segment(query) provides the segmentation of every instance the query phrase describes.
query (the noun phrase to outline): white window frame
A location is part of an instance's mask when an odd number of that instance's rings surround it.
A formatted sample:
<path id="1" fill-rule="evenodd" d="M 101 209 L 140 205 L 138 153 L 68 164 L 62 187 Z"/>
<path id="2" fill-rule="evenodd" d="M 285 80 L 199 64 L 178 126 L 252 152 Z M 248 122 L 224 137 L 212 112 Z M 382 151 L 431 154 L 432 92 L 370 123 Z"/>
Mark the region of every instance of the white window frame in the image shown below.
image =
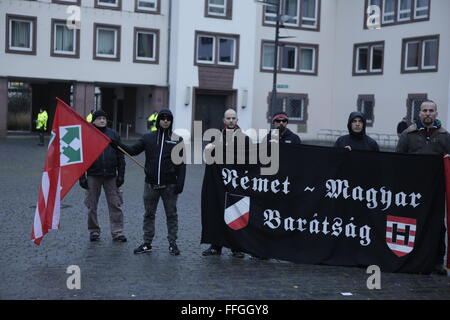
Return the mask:
<path id="1" fill-rule="evenodd" d="M 414 40 L 412 41 L 406 42 L 405 47 L 406 45 L 405 52 L 405 56 L 404 61 L 405 65 L 404 66 L 404 70 L 409 71 L 414 71 L 419 70 L 420 66 L 414 67 L 408 67 L 408 61 L 409 45 L 415 43 L 417 43 L 420 50 L 421 42 L 420 40 Z"/>
<path id="2" fill-rule="evenodd" d="M 216 47 L 216 36 L 212 35 L 200 34 L 197 35 L 196 56 L 196 62 L 199 64 L 215 64 L 215 59 L 216 59 L 215 55 Z M 211 38 L 213 39 L 212 48 L 212 59 L 211 61 L 205 60 L 200 60 L 199 58 L 199 54 L 200 38 L 203 38 L 201 37 Z"/>
<path id="3" fill-rule="evenodd" d="M 263 43 L 262 56 L 262 60 L 261 62 L 262 66 L 261 66 L 263 70 L 274 70 L 274 66 L 269 67 L 264 65 L 264 50 L 266 46 L 269 47 L 269 46 L 273 48 L 274 56 L 275 54 L 275 44 L 271 43 Z M 272 60 L 272 65 L 273 63 L 273 58 Z"/>
<path id="4" fill-rule="evenodd" d="M 414 19 L 417 19 L 428 18 L 430 13 L 429 10 L 429 6 L 430 2 L 428 0 L 428 6 L 422 7 L 417 7 L 418 3 L 419 0 L 414 0 L 414 9 L 413 7 L 414 13 Z M 427 14 L 425 15 L 417 15 L 417 11 L 427 10 Z"/>
<path id="5" fill-rule="evenodd" d="M 113 4 L 106 2 L 102 2 L 106 0 L 97 0 L 97 5 L 108 7 L 115 8 L 119 7 L 119 0 L 113 0 L 116 2 Z"/>
<path id="6" fill-rule="evenodd" d="M 278 55 L 280 63 L 280 69 L 281 71 L 292 72 L 296 72 L 297 70 L 298 52 L 299 48 L 298 46 L 290 45 L 285 45 L 279 48 L 279 53 Z M 294 64 L 294 68 L 283 68 L 282 66 L 283 62 L 283 58 L 282 51 L 283 53 L 283 48 L 294 48 L 295 50 Z"/>
<path id="7" fill-rule="evenodd" d="M 157 42 L 156 44 L 157 39 L 157 35 L 155 32 L 145 31 L 141 31 L 137 30 L 135 35 L 136 39 L 135 38 L 136 47 L 135 49 L 136 55 L 135 59 L 141 61 L 148 61 L 155 62 L 156 60 L 156 50 Z M 139 56 L 139 50 L 138 52 L 139 44 L 139 34 L 149 34 L 153 35 L 153 45 L 152 43 L 153 49 L 153 57 L 149 58 L 147 57 L 143 57 Z"/>
<path id="8" fill-rule="evenodd" d="M 311 70 L 305 69 L 301 69 L 301 62 L 299 65 L 299 71 L 303 73 L 314 73 L 316 68 L 316 48 L 312 47 L 301 46 L 299 49 L 299 57 L 301 57 L 301 55 L 300 53 L 302 49 L 305 49 L 312 50 L 312 68 Z"/>
<path id="9" fill-rule="evenodd" d="M 369 52 L 369 46 L 359 46 L 361 47 L 357 47 L 356 53 L 356 57 L 355 62 L 356 63 L 355 70 L 356 73 L 365 73 L 369 72 L 371 68 L 370 64 L 371 60 L 371 52 Z M 361 49 L 365 49 L 367 50 L 367 54 L 368 62 L 367 69 L 359 69 L 359 62 L 360 56 L 359 52 Z"/>
<path id="10" fill-rule="evenodd" d="M 220 36 L 219 37 L 218 35 L 217 40 L 218 46 L 217 44 L 218 51 L 217 64 L 222 65 L 232 66 L 236 65 L 236 47 L 237 43 L 236 38 Z M 220 45 L 220 41 L 221 39 L 232 40 L 234 44 L 233 43 L 232 62 L 221 62 L 220 59 L 220 49 L 221 51 Z"/>
<path id="11" fill-rule="evenodd" d="M 206 0 L 208 1 L 207 4 L 208 8 L 207 6 L 208 15 L 224 17 L 228 16 L 227 15 L 227 0 L 223 0 L 224 4 L 222 5 L 214 4 L 210 3 L 210 0 Z M 218 8 L 223 8 L 223 14 L 215 12 L 211 12 L 210 9 L 211 7 Z"/>
<path id="12" fill-rule="evenodd" d="M 369 68 L 370 72 L 374 72 L 374 73 L 378 72 L 382 72 L 383 70 L 383 66 L 382 64 L 381 69 L 374 69 L 373 66 L 374 58 L 373 60 L 374 49 L 377 48 L 381 48 L 382 50 L 382 59 L 384 59 L 384 46 L 382 45 L 374 45 L 370 47 L 370 55 Z"/>
<path id="13" fill-rule="evenodd" d="M 303 10 L 300 10 L 302 25 L 301 23 L 301 27 L 306 28 L 313 29 L 317 29 L 318 19 L 318 1 L 320 0 L 314 0 L 315 8 L 314 18 L 306 17 L 303 16 Z M 303 24 L 303 22 L 304 20 L 308 21 L 312 21 L 315 23 L 312 25 L 307 25 Z"/>
<path id="14" fill-rule="evenodd" d="M 53 52 L 56 54 L 75 55 L 77 51 L 77 46 L 76 48 L 77 42 L 77 34 L 76 29 L 68 30 L 74 33 L 73 41 L 73 51 L 67 51 L 57 50 L 56 46 L 57 38 L 57 26 L 62 26 L 66 28 L 67 28 L 66 24 L 64 23 L 60 23 L 56 22 L 55 24 L 54 22 L 54 27 L 53 31 L 54 35 L 53 48 Z"/>
<path id="15" fill-rule="evenodd" d="M 158 1 L 156 0 L 138 0 L 137 3 L 137 8 L 138 10 L 154 12 L 154 11 L 158 11 Z M 145 7 L 141 7 L 140 4 L 140 2 L 152 3 L 154 4 L 154 8 Z"/>
<path id="16" fill-rule="evenodd" d="M 422 57 L 421 58 L 421 69 L 424 70 L 432 70 L 437 69 L 437 63 L 438 55 L 436 58 L 436 65 L 432 66 L 425 66 L 425 46 L 426 42 L 436 42 L 438 46 L 438 40 L 436 39 L 427 39 L 422 41 L 421 46 Z"/>
<path id="17" fill-rule="evenodd" d="M 96 28 L 96 57 L 103 58 L 118 58 L 118 30 L 115 28 L 111 28 L 99 26 L 99 27 Z M 102 30 L 114 31 L 114 53 L 113 55 L 105 54 L 101 54 L 98 52 L 99 38 L 99 31 Z"/>
<path id="18" fill-rule="evenodd" d="M 297 2 L 297 10 L 296 15 L 297 16 L 293 17 L 296 21 L 297 22 L 293 23 L 284 22 L 283 25 L 288 26 L 293 26 L 298 27 L 300 23 L 300 10 L 301 0 L 296 0 Z M 286 1 L 288 0 L 284 0 L 284 8 L 285 10 L 286 5 Z M 290 15 L 289 17 L 291 17 Z"/>
<path id="19" fill-rule="evenodd" d="M 387 8 L 386 3 L 387 0 L 383 0 L 383 6 L 382 19 L 382 23 L 384 24 L 388 24 L 395 23 L 395 6 L 393 10 L 387 13 L 386 13 L 385 9 Z M 386 18 L 387 16 L 390 17 L 392 16 L 392 20 L 387 21 Z M 392 0 L 388 0 L 390 1 L 392 1 Z M 395 0 L 394 1 L 395 3 Z"/>
<path id="20" fill-rule="evenodd" d="M 34 44 L 33 41 L 34 40 L 33 35 L 34 30 L 33 29 L 33 21 L 25 19 L 13 18 L 12 17 L 9 21 L 9 40 L 8 42 L 9 50 L 21 51 L 26 52 L 32 52 Z M 13 41 L 12 35 L 13 29 L 12 25 L 13 21 L 20 22 L 25 22 L 29 24 L 29 28 L 30 38 L 29 47 L 25 48 L 21 47 L 16 47 L 12 45 L 12 39 Z"/>
<path id="21" fill-rule="evenodd" d="M 398 7 L 397 20 L 398 21 L 400 22 L 405 21 L 410 21 L 413 15 L 412 12 L 414 3 L 413 5 L 413 1 L 415 0 L 408 0 L 411 7 L 409 8 L 411 9 L 406 9 L 402 10 L 401 8 L 401 4 L 403 0 L 398 0 L 397 7 Z M 401 18 L 401 14 L 405 14 L 403 13 L 409 13 L 409 17 L 407 18 Z"/>
<path id="22" fill-rule="evenodd" d="M 275 18 L 275 20 L 276 20 L 277 16 L 277 14 L 275 13 L 268 13 L 267 10 L 269 7 L 273 7 L 274 6 L 265 5 L 263 6 L 264 22 L 266 24 L 271 24 L 275 25 L 276 23 L 276 21 L 267 20 L 267 17 Z"/>

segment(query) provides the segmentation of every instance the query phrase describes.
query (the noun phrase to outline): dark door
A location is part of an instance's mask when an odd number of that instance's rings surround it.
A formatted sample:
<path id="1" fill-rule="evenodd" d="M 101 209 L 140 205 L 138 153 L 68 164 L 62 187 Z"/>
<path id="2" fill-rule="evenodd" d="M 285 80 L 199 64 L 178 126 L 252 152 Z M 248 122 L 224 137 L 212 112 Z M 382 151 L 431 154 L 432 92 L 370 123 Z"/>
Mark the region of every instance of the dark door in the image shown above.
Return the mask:
<path id="1" fill-rule="evenodd" d="M 202 121 L 202 126 L 203 132 L 208 129 L 213 128 L 218 129 L 222 129 L 223 125 L 223 117 L 226 107 L 227 99 L 227 95 L 216 95 L 198 94 L 196 97 L 196 104 L 194 121 Z"/>

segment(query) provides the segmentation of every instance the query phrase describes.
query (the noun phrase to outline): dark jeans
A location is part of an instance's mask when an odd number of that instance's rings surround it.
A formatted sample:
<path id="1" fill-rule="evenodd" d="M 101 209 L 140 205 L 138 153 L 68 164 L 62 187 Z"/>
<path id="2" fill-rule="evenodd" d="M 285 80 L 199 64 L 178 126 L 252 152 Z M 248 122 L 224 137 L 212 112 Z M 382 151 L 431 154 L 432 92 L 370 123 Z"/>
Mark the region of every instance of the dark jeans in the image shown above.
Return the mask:
<path id="1" fill-rule="evenodd" d="M 159 199 L 162 198 L 163 203 L 166 215 L 166 218 L 168 234 L 167 238 L 170 243 L 175 243 L 177 239 L 178 225 L 178 220 L 176 203 L 178 196 L 175 192 L 175 184 L 167 185 L 167 187 L 163 189 L 153 189 L 150 184 L 145 183 L 143 199 L 144 201 L 145 211 L 143 227 L 144 234 L 143 238 L 145 243 L 152 243 L 155 233 L 155 216 Z"/>

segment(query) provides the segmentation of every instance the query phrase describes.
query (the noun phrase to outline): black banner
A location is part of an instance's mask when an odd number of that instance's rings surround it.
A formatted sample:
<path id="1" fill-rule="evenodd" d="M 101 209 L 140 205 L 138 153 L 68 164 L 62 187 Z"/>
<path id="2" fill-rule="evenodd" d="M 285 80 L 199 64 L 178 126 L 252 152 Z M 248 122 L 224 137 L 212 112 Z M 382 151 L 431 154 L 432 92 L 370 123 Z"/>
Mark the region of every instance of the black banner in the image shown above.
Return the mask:
<path id="1" fill-rule="evenodd" d="M 325 147 L 280 145 L 280 166 L 277 175 L 261 176 L 260 165 L 207 165 L 202 188 L 202 242 L 236 248 L 244 252 L 263 257 L 302 263 L 353 266 L 377 265 L 385 272 L 430 273 L 436 262 L 445 207 L 443 162 L 441 157 L 428 155 L 408 155 L 381 152 L 349 151 Z"/>

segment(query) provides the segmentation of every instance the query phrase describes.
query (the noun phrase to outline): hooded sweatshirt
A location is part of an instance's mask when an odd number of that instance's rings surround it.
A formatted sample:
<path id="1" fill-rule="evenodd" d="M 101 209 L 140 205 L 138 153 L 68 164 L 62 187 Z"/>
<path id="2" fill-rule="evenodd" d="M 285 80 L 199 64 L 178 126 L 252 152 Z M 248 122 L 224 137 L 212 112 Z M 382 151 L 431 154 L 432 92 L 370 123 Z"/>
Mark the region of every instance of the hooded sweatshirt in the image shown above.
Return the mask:
<path id="1" fill-rule="evenodd" d="M 182 144 L 184 139 L 172 137 L 173 116 L 170 110 L 164 109 L 158 113 L 156 124 L 157 130 L 147 133 L 135 144 L 131 146 L 119 145 L 131 155 L 138 155 L 145 150 L 145 181 L 150 184 L 159 185 L 176 184 L 181 190 L 184 186 L 185 174 L 185 163 L 177 165 L 172 162 L 171 155 L 172 149 L 181 142 Z M 160 128 L 160 117 L 164 115 L 172 119 L 170 127 L 166 129 Z"/>
<path id="2" fill-rule="evenodd" d="M 364 114 L 360 112 L 352 112 L 349 117 L 348 121 L 347 126 L 349 133 L 348 135 L 345 135 L 338 138 L 334 146 L 338 148 L 343 148 L 346 146 L 351 146 L 352 150 L 375 151 L 379 151 L 379 147 L 376 141 L 368 136 L 366 133 L 366 120 Z M 353 131 L 351 127 L 351 123 L 356 117 L 360 117 L 363 123 L 363 127 L 362 131 L 358 133 Z"/>

